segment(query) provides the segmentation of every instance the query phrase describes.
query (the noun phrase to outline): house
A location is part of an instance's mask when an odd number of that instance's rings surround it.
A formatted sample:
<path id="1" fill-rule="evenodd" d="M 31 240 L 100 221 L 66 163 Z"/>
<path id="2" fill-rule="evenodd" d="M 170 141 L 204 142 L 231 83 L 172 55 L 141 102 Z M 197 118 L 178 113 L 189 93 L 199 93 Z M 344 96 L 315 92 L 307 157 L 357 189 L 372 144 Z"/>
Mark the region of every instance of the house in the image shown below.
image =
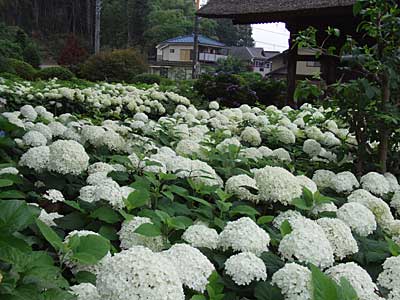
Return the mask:
<path id="1" fill-rule="evenodd" d="M 290 31 L 289 48 L 287 55 L 287 104 L 295 106 L 293 97 L 296 86 L 297 61 L 312 61 L 316 58 L 308 55 L 300 55 L 297 47 L 294 42 L 295 36 L 298 32 L 312 26 L 318 29 L 317 40 L 320 43 L 326 39 L 327 35 L 325 29 L 329 26 L 337 28 L 341 31 L 341 38 L 332 43 L 331 45 L 325 44 L 326 47 L 334 46 L 339 50 L 344 43 L 346 35 L 357 36 L 356 31 L 357 25 L 359 21 L 354 17 L 352 7 L 357 0 L 310 0 L 306 1 L 294 0 L 249 0 L 245 1 L 241 0 L 208 0 L 210 1 L 197 12 L 197 16 L 209 18 L 231 18 L 235 24 L 269 23 L 276 22 L 281 22 L 286 23 L 286 27 Z M 335 82 L 339 75 L 338 68 L 339 60 L 333 56 L 321 56 L 320 62 L 321 64 L 321 76 L 328 84 Z"/>
<path id="2" fill-rule="evenodd" d="M 264 76 L 272 71 L 272 63 L 271 58 L 280 53 L 276 51 L 266 51 L 262 48 L 250 47 L 230 47 L 229 51 L 229 55 L 238 59 L 246 63 L 250 67 L 252 71 L 261 74 L 264 78 Z"/>
<path id="3" fill-rule="evenodd" d="M 288 71 L 287 73 L 288 55 L 289 51 L 287 50 L 283 52 L 271 57 L 270 59 L 271 65 L 271 70 L 266 76 L 270 78 L 279 79 L 287 79 Z M 296 78 L 300 80 L 307 78 L 311 78 L 316 75 L 320 75 L 321 71 L 321 65 L 319 61 L 313 60 L 308 61 L 297 61 L 296 70 Z M 299 49 L 298 51 L 299 55 L 315 56 L 315 51 L 308 49 Z"/>
<path id="4" fill-rule="evenodd" d="M 185 36 L 179 36 L 162 42 L 156 46 L 157 53 L 156 60 L 149 62 L 150 70 L 151 73 L 156 74 L 172 79 L 188 79 L 192 78 L 193 57 L 194 47 L 194 35 L 187 35 Z M 207 67 L 211 67 L 215 66 L 218 60 L 227 58 L 228 48 L 222 43 L 218 41 L 199 34 L 198 39 L 199 50 L 198 53 L 198 59 L 200 68 L 200 72 L 204 71 Z"/>

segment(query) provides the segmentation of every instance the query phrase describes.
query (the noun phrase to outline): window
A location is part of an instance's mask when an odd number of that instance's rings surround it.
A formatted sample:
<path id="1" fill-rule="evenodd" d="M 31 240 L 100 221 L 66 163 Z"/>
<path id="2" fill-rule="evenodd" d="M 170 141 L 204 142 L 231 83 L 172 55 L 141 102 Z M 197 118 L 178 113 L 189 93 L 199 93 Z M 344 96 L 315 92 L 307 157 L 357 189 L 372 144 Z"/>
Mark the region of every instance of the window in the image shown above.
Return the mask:
<path id="1" fill-rule="evenodd" d="M 175 49 L 170 49 L 170 53 L 175 53 Z"/>
<path id="2" fill-rule="evenodd" d="M 270 69 L 272 69 L 272 62 L 271 61 L 267 61 L 265 64 L 265 68 Z"/>
<path id="3" fill-rule="evenodd" d="M 189 61 L 191 60 L 191 56 L 192 50 L 188 49 L 181 49 L 180 52 L 180 61 Z"/>
<path id="4" fill-rule="evenodd" d="M 321 67 L 321 65 L 319 61 L 307 61 L 306 64 L 307 67 Z"/>
<path id="5" fill-rule="evenodd" d="M 264 68 L 260 68 L 260 70 L 259 68 L 260 72 L 264 72 Z"/>

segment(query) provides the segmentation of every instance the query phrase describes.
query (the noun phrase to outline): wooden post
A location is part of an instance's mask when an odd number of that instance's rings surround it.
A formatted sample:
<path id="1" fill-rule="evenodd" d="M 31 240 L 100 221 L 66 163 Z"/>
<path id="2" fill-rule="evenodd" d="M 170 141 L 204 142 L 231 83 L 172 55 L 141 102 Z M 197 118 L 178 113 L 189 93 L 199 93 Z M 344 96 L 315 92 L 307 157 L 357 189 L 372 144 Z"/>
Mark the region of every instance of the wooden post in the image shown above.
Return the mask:
<path id="1" fill-rule="evenodd" d="M 193 55 L 192 74 L 192 78 L 195 79 L 198 77 L 200 69 L 199 60 L 198 62 L 199 54 L 199 43 L 198 39 L 199 31 L 200 20 L 198 15 L 196 13 L 195 18 L 194 23 L 193 45 Z M 195 3 L 196 11 L 197 13 L 198 7 L 199 9 L 200 0 L 195 0 Z"/>
<path id="2" fill-rule="evenodd" d="M 287 58 L 287 92 L 286 105 L 293 107 L 297 106 L 294 100 L 294 95 L 296 87 L 297 60 L 298 51 L 298 47 L 294 43 L 294 33 L 293 28 L 290 28 L 289 48 Z"/>

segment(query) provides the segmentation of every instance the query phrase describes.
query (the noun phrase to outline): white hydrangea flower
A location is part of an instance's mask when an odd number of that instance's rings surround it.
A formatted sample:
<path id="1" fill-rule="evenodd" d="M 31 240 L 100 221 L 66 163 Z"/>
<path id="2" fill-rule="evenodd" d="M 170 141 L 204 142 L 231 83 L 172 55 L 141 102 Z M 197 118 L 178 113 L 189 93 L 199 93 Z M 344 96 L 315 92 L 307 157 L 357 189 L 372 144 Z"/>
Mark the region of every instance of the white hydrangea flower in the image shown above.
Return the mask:
<path id="1" fill-rule="evenodd" d="M 287 162 L 291 162 L 291 158 L 289 153 L 286 149 L 282 148 L 274 149 L 271 156 L 277 158 L 279 160 Z"/>
<path id="2" fill-rule="evenodd" d="M 351 230 L 349 226 L 339 219 L 329 218 L 321 218 L 316 221 L 318 225 L 320 225 L 324 231 L 326 236 L 330 243 L 332 247 L 335 257 L 340 260 L 345 258 L 346 256 L 351 255 L 358 252 L 358 247 L 357 242 L 352 235 Z"/>
<path id="3" fill-rule="evenodd" d="M 65 200 L 65 199 L 62 193 L 58 190 L 54 189 L 49 189 L 51 190 L 47 190 L 45 195 L 43 195 L 43 198 L 47 200 L 52 202 L 53 203 L 60 202 L 64 202 Z"/>
<path id="4" fill-rule="evenodd" d="M 45 146 L 42 146 L 38 147 L 30 148 L 27 152 L 23 154 L 19 162 L 20 166 L 26 166 L 32 169 L 33 169 L 37 172 L 41 172 L 45 170 L 48 166 L 50 157 L 50 151 L 49 147 Z"/>
<path id="5" fill-rule="evenodd" d="M 303 151 L 311 157 L 316 156 L 320 153 L 322 148 L 320 144 L 316 141 L 312 139 L 307 139 L 303 144 Z"/>
<path id="6" fill-rule="evenodd" d="M 195 224 L 188 227 L 182 235 L 182 239 L 194 247 L 203 248 L 216 249 L 218 246 L 218 239 L 219 237 L 217 231 L 202 224 Z"/>
<path id="7" fill-rule="evenodd" d="M 290 204 L 293 199 L 301 196 L 302 192 L 302 188 L 298 181 L 296 177 L 286 170 L 282 168 L 278 167 L 273 167 L 267 166 L 262 169 L 254 170 L 254 175 L 259 192 L 260 200 L 276 202 L 280 202 L 284 205 Z"/>
<path id="8" fill-rule="evenodd" d="M 219 103 L 216 101 L 211 101 L 209 104 L 209 109 L 212 110 L 218 110 L 219 108 Z"/>
<path id="9" fill-rule="evenodd" d="M 38 115 L 34 108 L 30 105 L 25 105 L 20 108 L 21 115 L 30 121 L 35 121 Z"/>
<path id="10" fill-rule="evenodd" d="M 323 141 L 325 136 L 319 128 L 315 126 L 310 126 L 305 129 L 305 132 L 308 138 L 313 139 L 317 141 Z"/>
<path id="11" fill-rule="evenodd" d="M 400 186 L 396 177 L 392 174 L 387 172 L 387 173 L 384 174 L 384 176 L 389 184 L 390 188 L 390 192 L 395 192 L 399 190 L 400 190 Z"/>
<path id="12" fill-rule="evenodd" d="M 71 293 L 77 296 L 77 300 L 101 300 L 101 298 L 98 292 L 96 287 L 90 283 L 80 283 L 82 284 L 75 285 L 70 287 L 70 290 L 73 292 Z"/>
<path id="13" fill-rule="evenodd" d="M 383 287 L 389 290 L 396 289 L 400 288 L 400 256 L 396 256 L 398 257 L 391 257 L 387 258 L 383 264 L 383 271 L 379 274 L 378 279 L 378 284 Z"/>
<path id="14" fill-rule="evenodd" d="M 391 189 L 389 183 L 385 177 L 385 176 L 375 172 L 369 172 L 369 173 L 361 177 L 360 181 L 361 183 L 362 188 L 372 193 L 373 194 L 380 196 L 384 196 L 385 194 L 389 193 Z"/>
<path id="15" fill-rule="evenodd" d="M 219 236 L 219 245 L 223 250 L 227 250 L 230 248 L 235 251 L 240 252 L 252 252 L 258 255 L 263 252 L 268 251 L 268 247 L 270 240 L 269 234 L 256 224 L 254 221 L 247 217 L 243 217 L 235 221 L 228 222 L 227 224 Z"/>
<path id="16" fill-rule="evenodd" d="M 189 156 L 189 157 L 195 154 L 199 155 L 200 154 L 201 156 L 202 147 L 199 143 L 191 139 L 184 139 L 179 141 L 175 149 L 177 154 L 184 156 Z"/>
<path id="17" fill-rule="evenodd" d="M 347 203 L 340 207 L 337 212 L 337 217 L 343 221 L 355 232 L 361 236 L 367 236 L 375 231 L 377 227 L 376 221 L 374 216 L 370 210 L 363 205 L 356 202 Z"/>
<path id="18" fill-rule="evenodd" d="M 260 152 L 258 148 L 252 147 L 248 148 L 242 148 L 239 153 L 239 157 L 244 158 L 246 158 L 256 160 L 262 159 L 263 157 L 262 153 Z"/>
<path id="19" fill-rule="evenodd" d="M 31 130 L 24 134 L 24 135 L 22 138 L 22 139 L 25 144 L 25 145 L 33 147 L 45 146 L 47 144 L 47 140 L 45 136 L 42 134 L 40 132 Z"/>
<path id="20" fill-rule="evenodd" d="M 288 211 L 281 212 L 274 218 L 272 223 L 273 225 L 276 229 L 280 229 L 280 228 L 284 221 L 288 221 L 292 227 L 294 227 L 296 223 L 294 222 L 304 220 L 305 217 L 301 215 L 298 211 L 290 210 L 286 210 Z"/>
<path id="21" fill-rule="evenodd" d="M 71 174 L 78 175 L 87 170 L 89 161 L 89 157 L 85 151 L 84 147 L 76 141 L 68 140 L 59 140 L 52 143 L 49 147 L 50 151 L 49 160 L 49 164 L 48 169 L 56 172 L 62 174 Z"/>
<path id="22" fill-rule="evenodd" d="M 273 151 L 269 148 L 265 146 L 262 146 L 258 148 L 259 153 L 261 154 L 263 158 L 266 158 L 273 155 Z"/>
<path id="23" fill-rule="evenodd" d="M 337 207 L 334 203 L 330 202 L 331 203 L 325 203 L 319 204 L 313 207 L 312 211 L 311 209 L 311 214 L 315 216 L 320 214 L 324 212 L 331 212 L 336 213 L 337 211 Z"/>
<path id="24" fill-rule="evenodd" d="M 294 134 L 291 130 L 286 127 L 282 126 L 278 126 L 277 129 L 277 139 L 284 144 L 294 144 L 296 140 L 296 138 Z"/>
<path id="25" fill-rule="evenodd" d="M 82 138 L 82 142 L 85 143 L 87 142 L 96 147 L 100 146 L 101 145 L 102 137 L 105 133 L 105 129 L 99 126 L 86 125 L 82 127 L 81 134 Z"/>
<path id="26" fill-rule="evenodd" d="M 99 143 L 102 145 L 106 146 L 109 150 L 116 151 L 123 151 L 125 148 L 126 143 L 124 139 L 116 132 L 112 130 L 106 130 L 100 138 Z"/>
<path id="27" fill-rule="evenodd" d="M 337 265 L 329 269 L 325 272 L 328 276 L 335 280 L 339 284 L 342 277 L 346 278 L 355 290 L 360 300 L 368 300 L 375 299 L 376 296 L 375 291 L 377 288 L 367 271 L 362 268 L 353 262 L 350 262 Z"/>
<path id="28" fill-rule="evenodd" d="M 301 187 L 304 188 L 304 187 L 311 191 L 313 193 L 317 192 L 318 189 L 317 186 L 314 181 L 307 177 L 308 176 L 302 175 L 298 175 L 300 176 L 296 176 L 297 179 Z"/>
<path id="29" fill-rule="evenodd" d="M 136 121 L 140 121 L 144 123 L 147 123 L 149 119 L 147 115 L 144 113 L 136 113 L 133 117 L 134 120 Z"/>
<path id="30" fill-rule="evenodd" d="M 359 187 L 359 183 L 357 179 L 354 174 L 348 171 L 344 171 L 335 175 L 331 180 L 331 183 L 334 190 L 339 193 L 348 193 Z"/>
<path id="31" fill-rule="evenodd" d="M 230 194 L 236 195 L 240 200 L 246 200 L 254 202 L 258 202 L 258 195 L 253 194 L 252 192 L 247 189 L 247 187 L 249 187 L 255 190 L 258 190 L 255 180 L 247 175 L 243 174 L 239 175 L 233 176 L 228 179 L 225 184 L 225 191 Z"/>
<path id="32" fill-rule="evenodd" d="M 241 145 L 240 141 L 235 137 L 231 138 L 228 138 L 224 140 L 216 146 L 216 149 L 220 151 L 225 152 L 229 149 L 229 145 L 234 145 L 238 147 L 242 146 Z"/>
<path id="33" fill-rule="evenodd" d="M 102 172 L 107 173 L 111 172 L 115 170 L 113 166 L 107 163 L 101 162 L 97 162 L 90 165 L 89 165 L 87 170 L 89 175 L 91 175 L 95 173 Z"/>
<path id="34" fill-rule="evenodd" d="M 96 189 L 94 191 L 94 197 L 95 201 L 105 200 L 106 201 L 113 207 L 116 209 L 120 209 L 126 206 L 123 200 L 122 190 L 118 183 L 112 180 L 105 180 L 107 181 L 103 181 L 101 185 L 96 185 Z"/>
<path id="35" fill-rule="evenodd" d="M 339 146 L 341 145 L 341 141 L 336 137 L 334 133 L 330 132 L 326 132 L 325 131 L 323 140 L 321 142 L 328 147 L 332 147 Z"/>
<path id="36" fill-rule="evenodd" d="M 261 144 L 262 140 L 260 134 L 257 129 L 256 129 L 252 127 L 246 127 L 242 132 L 240 136 L 241 140 L 242 141 L 251 145 L 252 146 L 258 146 Z"/>
<path id="37" fill-rule="evenodd" d="M 44 136 L 46 137 L 47 141 L 51 141 L 52 139 L 52 132 L 50 128 L 46 125 L 42 123 L 36 123 L 32 129 L 33 130 L 39 132 Z"/>
<path id="38" fill-rule="evenodd" d="M 348 198 L 348 202 L 354 202 L 359 203 L 363 205 L 369 209 L 374 215 L 376 219 L 377 223 L 385 229 L 389 228 L 394 220 L 394 218 L 392 214 L 389 206 L 386 202 L 381 199 L 374 196 L 369 192 L 363 189 L 360 189 L 353 192 Z"/>
<path id="39" fill-rule="evenodd" d="M 168 250 L 163 252 L 162 255 L 171 261 L 172 265 L 176 268 L 178 275 L 182 282 L 184 286 L 201 293 L 204 292 L 208 283 L 208 279 L 211 274 L 215 269 L 213 265 L 204 254 L 203 254 L 197 249 L 189 245 L 185 244 L 175 244 Z"/>
<path id="40" fill-rule="evenodd" d="M 101 267 L 97 276 L 96 286 L 100 295 L 101 299 L 114 300 L 142 300 L 146 299 L 169 300 L 184 300 L 185 296 L 183 291 L 182 284 L 176 269 L 171 262 L 160 254 L 154 253 L 150 250 L 141 246 L 137 246 L 116 254 L 105 263 Z"/>
<path id="41" fill-rule="evenodd" d="M 333 179 L 336 175 L 332 171 L 320 169 L 320 170 L 315 171 L 314 176 L 313 174 L 312 180 L 316 183 L 318 187 L 322 189 L 327 188 L 332 188 L 332 181 Z"/>
<path id="42" fill-rule="evenodd" d="M 57 226 L 57 224 L 53 221 L 56 219 L 61 218 L 64 216 L 55 212 L 49 213 L 48 213 L 43 209 L 42 209 L 38 218 L 40 220 L 46 224 L 46 225 L 51 226 Z"/>
<path id="43" fill-rule="evenodd" d="M 232 277 L 233 281 L 238 285 L 248 285 L 254 281 L 266 281 L 267 277 L 266 267 L 263 261 L 253 253 L 249 252 L 244 252 L 232 256 L 227 259 L 225 263 L 225 270 L 228 275 Z"/>
<path id="44" fill-rule="evenodd" d="M 274 273 L 272 279 L 272 283 L 281 289 L 287 300 L 312 300 L 312 280 L 311 271 L 305 267 L 294 263 L 286 263 L 285 266 Z"/>
<path id="45" fill-rule="evenodd" d="M 157 252 L 161 251 L 164 247 L 164 242 L 162 236 L 152 237 L 148 237 L 134 232 L 140 225 L 148 223 L 148 224 L 152 224 L 151 219 L 144 217 L 135 217 L 131 220 L 127 220 L 123 222 L 120 230 L 118 233 L 119 238 L 121 242 L 120 247 L 123 249 L 128 249 L 135 246 L 145 246 L 153 251 Z"/>
<path id="46" fill-rule="evenodd" d="M 54 121 L 50 123 L 49 122 L 48 127 L 51 131 L 53 137 L 59 137 L 63 136 L 65 132 L 67 129 L 67 127 L 63 125 L 63 124 L 59 122 Z"/>
<path id="47" fill-rule="evenodd" d="M 279 245 L 279 251 L 284 258 L 289 260 L 296 259 L 300 261 L 300 262 L 311 263 L 324 269 L 333 265 L 334 261 L 333 249 L 322 228 L 314 221 L 307 219 L 292 219 L 293 228 L 291 233 L 284 236 Z"/>

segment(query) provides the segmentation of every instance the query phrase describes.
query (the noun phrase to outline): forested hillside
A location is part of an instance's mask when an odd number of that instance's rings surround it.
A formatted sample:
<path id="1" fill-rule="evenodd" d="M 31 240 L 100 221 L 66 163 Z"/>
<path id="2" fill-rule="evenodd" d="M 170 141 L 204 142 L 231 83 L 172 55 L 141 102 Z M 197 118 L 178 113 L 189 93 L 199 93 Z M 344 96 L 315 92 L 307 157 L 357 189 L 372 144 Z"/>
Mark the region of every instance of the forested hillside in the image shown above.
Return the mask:
<path id="1" fill-rule="evenodd" d="M 177 35 L 190 34 L 193 30 L 193 22 L 195 9 L 192 0 L 102 0 L 101 27 L 101 44 L 103 49 L 139 46 L 143 52 L 148 52 L 154 45 L 163 40 Z M 58 52 L 63 45 L 66 37 L 71 34 L 75 34 L 88 49 L 92 50 L 94 28 L 95 0 L 0 0 L 0 20 L 9 25 L 15 25 L 20 27 L 37 39 L 42 41 L 53 52 Z M 201 33 L 220 40 L 229 45 L 253 45 L 250 26 L 233 26 L 229 20 L 218 20 L 218 21 L 202 19 L 200 29 Z"/>

